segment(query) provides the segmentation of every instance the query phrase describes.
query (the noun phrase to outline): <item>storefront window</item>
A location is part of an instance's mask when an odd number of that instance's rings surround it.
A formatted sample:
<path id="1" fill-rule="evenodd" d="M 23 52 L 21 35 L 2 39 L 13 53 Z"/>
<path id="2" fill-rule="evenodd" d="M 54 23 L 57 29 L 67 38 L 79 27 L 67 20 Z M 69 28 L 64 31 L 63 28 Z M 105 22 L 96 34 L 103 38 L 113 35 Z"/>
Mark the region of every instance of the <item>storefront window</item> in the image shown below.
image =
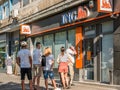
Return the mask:
<path id="1" fill-rule="evenodd" d="M 55 60 L 56 60 L 59 53 L 60 53 L 60 49 L 62 46 L 66 47 L 66 32 L 64 31 L 65 32 L 60 32 L 55 34 Z M 55 63 L 55 67 L 56 69 L 58 65 L 56 61 Z"/>
<path id="2" fill-rule="evenodd" d="M 102 53 L 101 68 L 101 81 L 104 83 L 109 83 L 110 81 L 110 73 L 111 75 L 110 70 L 114 69 L 113 68 L 113 35 L 111 34 L 106 34 L 102 33 L 104 34 L 102 40 Z M 103 32 L 111 32 L 113 29 L 113 25 L 112 24 L 114 23 L 110 22 L 106 22 L 108 23 L 104 23 L 103 22 L 102 27 Z"/>
<path id="3" fill-rule="evenodd" d="M 45 47 L 50 47 L 52 50 L 53 52 L 53 34 L 49 34 L 51 35 L 45 35 L 44 38 L 44 44 L 43 49 L 47 48 Z"/>
<path id="4" fill-rule="evenodd" d="M 113 30 L 113 21 L 109 21 L 109 22 L 102 23 L 102 31 L 103 33 L 112 32 Z"/>
<path id="5" fill-rule="evenodd" d="M 68 33 L 68 47 L 72 45 L 75 46 L 75 30 L 69 30 Z"/>
<path id="6" fill-rule="evenodd" d="M 95 75 L 93 74 L 96 73 L 95 68 L 95 61 L 93 60 L 95 60 L 94 56 L 96 56 L 94 54 L 96 50 L 94 47 L 95 47 L 94 38 L 95 40 L 96 30 L 96 25 L 90 25 L 92 26 L 88 26 L 84 27 L 84 34 L 85 36 L 83 48 L 84 48 L 84 79 L 87 80 L 94 80 Z"/>
<path id="7" fill-rule="evenodd" d="M 34 46 L 34 50 L 36 47 L 36 42 L 40 42 L 41 44 L 41 48 L 43 52 L 43 44 L 42 37 L 37 37 L 36 39 L 35 37 Z"/>

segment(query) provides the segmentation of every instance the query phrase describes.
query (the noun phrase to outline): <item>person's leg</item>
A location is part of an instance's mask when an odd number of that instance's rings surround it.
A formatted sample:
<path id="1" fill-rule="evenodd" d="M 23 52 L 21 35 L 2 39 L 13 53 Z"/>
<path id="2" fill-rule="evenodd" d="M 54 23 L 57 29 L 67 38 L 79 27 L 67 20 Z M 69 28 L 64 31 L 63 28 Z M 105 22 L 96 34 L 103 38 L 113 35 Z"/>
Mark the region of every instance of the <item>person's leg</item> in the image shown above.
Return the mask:
<path id="1" fill-rule="evenodd" d="M 53 85 L 54 89 L 57 89 L 55 80 L 54 79 L 54 72 L 53 71 L 49 71 L 49 73 L 48 73 Z"/>
<path id="2" fill-rule="evenodd" d="M 32 81 L 33 80 L 29 80 L 30 88 L 30 90 L 33 90 Z"/>
<path id="3" fill-rule="evenodd" d="M 68 72 L 64 73 L 64 77 L 67 88 L 68 86 L 68 73 L 66 73 Z"/>
<path id="4" fill-rule="evenodd" d="M 62 83 L 63 84 L 63 88 L 67 87 L 66 86 L 65 83 L 64 73 L 61 72 L 60 74 Z"/>
<path id="5" fill-rule="evenodd" d="M 40 76 L 38 76 L 37 79 L 37 88 L 39 88 L 40 84 Z"/>
<path id="6" fill-rule="evenodd" d="M 38 88 L 40 84 L 41 71 L 41 69 L 42 71 L 41 66 L 38 66 L 38 70 L 37 83 Z"/>
<path id="7" fill-rule="evenodd" d="M 27 74 L 27 78 L 28 76 L 30 90 L 33 90 L 33 86 L 32 79 L 32 72 L 31 68 L 26 69 L 27 71 L 26 70 Z"/>
<path id="8" fill-rule="evenodd" d="M 25 76 L 25 68 L 21 68 L 21 82 L 22 90 L 25 90 L 25 86 L 24 82 Z"/>
<path id="9" fill-rule="evenodd" d="M 45 79 L 45 82 L 46 90 L 48 90 L 48 79 Z"/>
<path id="10" fill-rule="evenodd" d="M 48 90 L 48 71 L 44 70 L 43 69 L 43 73 L 45 81 L 46 90 Z"/>
<path id="11" fill-rule="evenodd" d="M 24 80 L 21 80 L 21 82 L 22 90 L 25 90 L 25 87 Z"/>
<path id="12" fill-rule="evenodd" d="M 54 89 L 56 89 L 56 83 L 54 79 L 51 80 L 53 85 Z"/>
<path id="13" fill-rule="evenodd" d="M 73 84 L 74 73 L 74 69 L 72 65 L 69 65 L 70 71 L 70 83 L 69 81 L 71 87 L 72 82 Z"/>
<path id="14" fill-rule="evenodd" d="M 37 74 L 36 70 L 36 66 L 34 64 L 33 66 L 33 76 L 34 74 L 33 79 L 33 86 L 35 86 L 35 82 L 37 77 L 36 76 L 36 72 Z"/>

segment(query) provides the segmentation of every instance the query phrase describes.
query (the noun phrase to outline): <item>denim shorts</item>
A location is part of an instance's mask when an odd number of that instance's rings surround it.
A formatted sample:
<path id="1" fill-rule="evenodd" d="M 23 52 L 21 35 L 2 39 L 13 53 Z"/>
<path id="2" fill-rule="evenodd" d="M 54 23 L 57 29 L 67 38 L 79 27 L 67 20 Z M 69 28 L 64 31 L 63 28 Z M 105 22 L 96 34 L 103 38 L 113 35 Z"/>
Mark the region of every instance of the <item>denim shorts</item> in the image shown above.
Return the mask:
<path id="1" fill-rule="evenodd" d="M 47 70 L 43 70 L 44 79 L 48 79 L 48 75 L 50 79 L 54 79 L 54 72 L 52 71 Z"/>

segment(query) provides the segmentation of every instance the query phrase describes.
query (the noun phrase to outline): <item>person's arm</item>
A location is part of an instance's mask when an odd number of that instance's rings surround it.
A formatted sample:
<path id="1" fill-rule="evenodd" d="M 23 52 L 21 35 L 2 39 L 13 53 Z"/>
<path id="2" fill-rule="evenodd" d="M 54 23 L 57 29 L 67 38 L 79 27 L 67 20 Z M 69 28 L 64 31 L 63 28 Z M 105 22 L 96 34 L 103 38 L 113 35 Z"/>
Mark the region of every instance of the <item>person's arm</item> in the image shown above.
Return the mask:
<path id="1" fill-rule="evenodd" d="M 60 56 L 58 54 L 57 61 L 58 65 L 60 62 Z"/>
<path id="2" fill-rule="evenodd" d="M 71 62 L 69 63 L 74 63 L 74 61 L 72 57 L 68 54 L 67 53 L 68 59 L 68 63 Z"/>
<path id="3" fill-rule="evenodd" d="M 50 70 L 52 71 L 53 69 L 54 64 L 54 60 L 52 60 L 52 62 Z"/>
<path id="4" fill-rule="evenodd" d="M 19 67 L 20 65 L 20 57 L 17 57 L 16 60 L 17 65 L 18 64 Z"/>
<path id="5" fill-rule="evenodd" d="M 32 58 L 33 57 L 29 56 L 29 61 L 32 69 Z"/>

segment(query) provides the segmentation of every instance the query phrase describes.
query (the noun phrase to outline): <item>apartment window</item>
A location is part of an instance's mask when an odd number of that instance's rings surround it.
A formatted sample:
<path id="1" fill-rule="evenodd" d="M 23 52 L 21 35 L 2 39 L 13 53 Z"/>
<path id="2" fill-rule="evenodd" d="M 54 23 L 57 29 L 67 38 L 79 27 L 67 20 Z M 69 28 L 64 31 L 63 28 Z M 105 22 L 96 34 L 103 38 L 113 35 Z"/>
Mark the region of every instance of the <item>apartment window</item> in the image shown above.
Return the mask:
<path id="1" fill-rule="evenodd" d="M 29 0 L 23 0 L 23 7 L 29 4 Z"/>
<path id="2" fill-rule="evenodd" d="M 6 15 L 6 7 L 4 5 L 3 10 L 3 18 L 4 20 L 7 16 Z"/>

